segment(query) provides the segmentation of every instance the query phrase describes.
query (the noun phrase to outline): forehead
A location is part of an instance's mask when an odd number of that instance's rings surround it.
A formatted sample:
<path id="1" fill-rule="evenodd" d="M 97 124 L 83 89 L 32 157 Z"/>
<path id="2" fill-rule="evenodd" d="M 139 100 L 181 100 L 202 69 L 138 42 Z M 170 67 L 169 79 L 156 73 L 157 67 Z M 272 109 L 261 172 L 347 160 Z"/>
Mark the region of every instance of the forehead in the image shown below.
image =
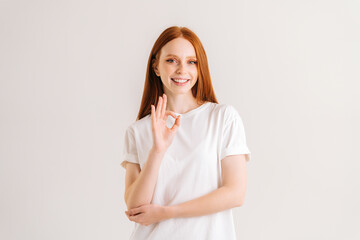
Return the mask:
<path id="1" fill-rule="evenodd" d="M 197 55 L 194 48 L 192 44 L 187 40 L 183 38 L 177 38 L 170 41 L 162 47 L 161 52 L 161 56 L 159 57 L 165 57 L 169 55 L 175 55 L 181 58 L 193 57 Z"/>

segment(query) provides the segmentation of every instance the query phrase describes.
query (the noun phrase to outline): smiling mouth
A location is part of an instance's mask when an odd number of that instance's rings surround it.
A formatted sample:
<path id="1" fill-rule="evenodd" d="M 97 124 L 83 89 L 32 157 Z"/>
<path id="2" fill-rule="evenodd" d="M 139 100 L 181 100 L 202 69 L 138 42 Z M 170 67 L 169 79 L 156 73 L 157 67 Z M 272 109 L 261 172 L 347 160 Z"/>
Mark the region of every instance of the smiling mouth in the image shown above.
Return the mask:
<path id="1" fill-rule="evenodd" d="M 176 83 L 186 83 L 191 79 L 177 78 L 172 78 L 170 79 Z"/>

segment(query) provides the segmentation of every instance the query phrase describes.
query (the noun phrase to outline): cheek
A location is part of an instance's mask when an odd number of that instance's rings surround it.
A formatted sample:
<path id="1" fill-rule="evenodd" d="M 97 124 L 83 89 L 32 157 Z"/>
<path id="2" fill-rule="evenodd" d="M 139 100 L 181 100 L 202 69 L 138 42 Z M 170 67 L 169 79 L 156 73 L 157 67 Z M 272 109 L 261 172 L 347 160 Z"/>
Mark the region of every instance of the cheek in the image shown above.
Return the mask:
<path id="1" fill-rule="evenodd" d="M 191 70 L 193 76 L 197 76 L 196 77 L 198 76 L 198 72 L 196 66 L 193 70 L 192 68 L 192 72 Z"/>
<path id="2" fill-rule="evenodd" d="M 166 65 L 166 64 L 162 66 L 162 70 L 164 73 L 168 73 L 167 74 L 172 72 L 174 68 L 174 67 L 170 65 Z"/>

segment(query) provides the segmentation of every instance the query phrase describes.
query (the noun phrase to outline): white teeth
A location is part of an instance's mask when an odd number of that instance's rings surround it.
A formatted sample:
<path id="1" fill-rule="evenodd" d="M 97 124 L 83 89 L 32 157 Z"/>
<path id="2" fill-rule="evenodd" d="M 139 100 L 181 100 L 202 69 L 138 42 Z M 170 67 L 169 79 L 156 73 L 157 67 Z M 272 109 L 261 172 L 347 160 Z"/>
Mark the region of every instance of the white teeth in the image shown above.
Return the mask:
<path id="1" fill-rule="evenodd" d="M 188 81 L 188 79 L 178 79 L 172 78 L 172 80 L 176 81 L 174 82 L 184 83 Z"/>

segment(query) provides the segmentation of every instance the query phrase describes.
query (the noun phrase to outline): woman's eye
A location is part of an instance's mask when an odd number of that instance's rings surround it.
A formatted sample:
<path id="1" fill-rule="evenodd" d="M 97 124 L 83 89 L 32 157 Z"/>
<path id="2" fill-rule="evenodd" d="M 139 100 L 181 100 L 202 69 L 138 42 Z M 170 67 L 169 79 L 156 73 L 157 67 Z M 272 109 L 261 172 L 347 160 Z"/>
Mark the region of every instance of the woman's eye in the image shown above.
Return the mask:
<path id="1" fill-rule="evenodd" d="M 171 63 L 175 61 L 177 61 L 173 59 L 170 59 L 166 60 L 166 61 Z M 188 62 L 192 64 L 192 65 L 198 63 L 195 61 L 190 61 Z"/>

